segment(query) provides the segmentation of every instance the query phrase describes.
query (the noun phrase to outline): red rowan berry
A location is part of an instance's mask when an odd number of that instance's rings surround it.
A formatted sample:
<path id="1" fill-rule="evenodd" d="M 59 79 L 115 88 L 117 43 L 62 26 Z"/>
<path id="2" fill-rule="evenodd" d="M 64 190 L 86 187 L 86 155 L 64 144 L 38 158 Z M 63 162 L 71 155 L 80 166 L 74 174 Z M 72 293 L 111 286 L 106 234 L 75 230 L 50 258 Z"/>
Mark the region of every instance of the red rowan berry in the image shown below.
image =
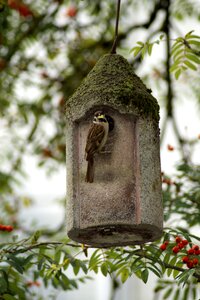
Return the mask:
<path id="1" fill-rule="evenodd" d="M 7 226 L 2 224 L 1 225 L 0 229 L 3 231 L 6 231 L 7 229 L 6 230 Z"/>
<path id="2" fill-rule="evenodd" d="M 172 249 L 172 250 L 175 254 L 179 252 L 179 250 L 180 250 L 178 246 L 174 246 Z"/>
<path id="3" fill-rule="evenodd" d="M 40 282 L 36 281 L 29 281 L 25 284 L 29 287 L 35 286 L 39 287 L 41 285 Z"/>
<path id="4" fill-rule="evenodd" d="M 41 286 L 41 283 L 37 281 L 36 282 L 35 280 L 34 285 L 38 287 Z"/>
<path id="5" fill-rule="evenodd" d="M 192 267 L 193 269 L 194 263 L 193 265 L 193 261 L 189 260 L 187 263 L 187 267 L 191 269 Z"/>
<path id="6" fill-rule="evenodd" d="M 33 15 L 32 11 L 24 4 L 20 2 L 22 1 L 16 0 L 8 0 L 8 5 L 10 8 L 18 11 L 20 15 L 26 17 L 31 16 Z"/>
<path id="7" fill-rule="evenodd" d="M 192 261 L 194 265 L 197 265 L 199 262 L 198 258 L 194 258 Z"/>
<path id="8" fill-rule="evenodd" d="M 3 231 L 11 232 L 13 230 L 13 226 L 9 225 L 6 225 L 0 224 L 0 230 Z"/>
<path id="9" fill-rule="evenodd" d="M 194 249 L 190 248 L 187 252 L 189 254 L 194 254 Z"/>
<path id="10" fill-rule="evenodd" d="M 8 6 L 13 9 L 18 9 L 18 8 L 20 4 L 18 3 L 19 1 L 12 0 L 8 0 Z"/>
<path id="11" fill-rule="evenodd" d="M 194 250 L 195 255 L 200 255 L 200 250 Z"/>
<path id="12" fill-rule="evenodd" d="M 163 242 L 165 243 L 164 244 L 167 246 L 169 243 L 169 241 L 167 240 Z"/>
<path id="13" fill-rule="evenodd" d="M 181 242 L 182 240 L 183 239 L 179 236 L 178 235 L 175 239 L 175 240 L 177 244 Z"/>
<path id="14" fill-rule="evenodd" d="M 173 146 L 168 144 L 167 147 L 168 151 L 174 151 L 174 147 Z"/>
<path id="15" fill-rule="evenodd" d="M 200 250 L 199 249 L 199 246 L 197 245 L 193 245 L 192 248 L 193 249 L 196 251 Z"/>
<path id="16" fill-rule="evenodd" d="M 66 17 L 67 16 L 72 18 L 75 17 L 78 11 L 76 7 L 75 6 L 71 6 L 67 9 L 66 13 Z"/>
<path id="17" fill-rule="evenodd" d="M 20 15 L 24 17 L 32 16 L 33 15 L 32 11 L 26 6 L 27 5 L 21 4 L 18 9 Z"/>
<path id="18" fill-rule="evenodd" d="M 9 225 L 8 224 L 6 230 L 9 232 L 13 231 L 14 227 L 13 229 L 13 226 Z"/>
<path id="19" fill-rule="evenodd" d="M 161 246 L 160 244 L 160 248 L 162 251 L 166 250 L 167 245 L 166 244 L 162 244 Z"/>
<path id="20" fill-rule="evenodd" d="M 185 247 L 188 243 L 188 240 L 184 239 L 186 240 L 182 240 L 182 243 Z"/>
<path id="21" fill-rule="evenodd" d="M 179 249 L 183 249 L 185 247 L 183 243 L 182 242 L 178 243 L 178 245 Z"/>
<path id="22" fill-rule="evenodd" d="M 187 256 L 186 256 L 182 257 L 183 264 L 184 263 L 188 263 L 189 259 L 189 257 Z"/>

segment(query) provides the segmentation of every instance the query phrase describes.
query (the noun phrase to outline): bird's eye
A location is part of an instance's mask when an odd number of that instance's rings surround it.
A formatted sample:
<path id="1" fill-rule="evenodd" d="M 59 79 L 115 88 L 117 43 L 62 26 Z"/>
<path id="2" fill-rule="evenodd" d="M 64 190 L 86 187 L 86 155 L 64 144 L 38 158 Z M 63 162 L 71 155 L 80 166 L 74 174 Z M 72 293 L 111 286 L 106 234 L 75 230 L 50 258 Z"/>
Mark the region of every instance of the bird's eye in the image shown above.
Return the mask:
<path id="1" fill-rule="evenodd" d="M 106 122 L 106 119 L 105 118 L 101 116 L 102 117 L 100 117 L 97 119 L 101 122 Z"/>

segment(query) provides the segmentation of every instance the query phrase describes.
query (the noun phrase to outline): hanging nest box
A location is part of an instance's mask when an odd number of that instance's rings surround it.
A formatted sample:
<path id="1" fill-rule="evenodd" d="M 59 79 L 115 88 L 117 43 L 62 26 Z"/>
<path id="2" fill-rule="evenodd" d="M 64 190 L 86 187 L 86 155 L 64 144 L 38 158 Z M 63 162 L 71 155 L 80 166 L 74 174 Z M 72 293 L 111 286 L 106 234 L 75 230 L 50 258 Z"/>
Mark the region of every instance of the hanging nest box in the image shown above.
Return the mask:
<path id="1" fill-rule="evenodd" d="M 159 107 L 157 101 L 135 73 L 127 61 L 122 56 L 115 54 L 107 54 L 100 59 L 67 103 L 66 110 L 66 119 L 67 125 L 66 129 L 67 190 L 67 232 L 69 237 L 76 241 L 98 247 L 122 246 L 140 244 L 158 239 L 162 235 L 163 215 L 161 188 L 161 180 L 159 140 Z M 90 183 L 85 181 L 87 165 L 85 158 L 85 148 L 89 129 L 96 111 L 102 111 L 111 118 L 113 127 L 108 134 L 107 142 L 101 152 L 94 155 L 94 181 Z"/>

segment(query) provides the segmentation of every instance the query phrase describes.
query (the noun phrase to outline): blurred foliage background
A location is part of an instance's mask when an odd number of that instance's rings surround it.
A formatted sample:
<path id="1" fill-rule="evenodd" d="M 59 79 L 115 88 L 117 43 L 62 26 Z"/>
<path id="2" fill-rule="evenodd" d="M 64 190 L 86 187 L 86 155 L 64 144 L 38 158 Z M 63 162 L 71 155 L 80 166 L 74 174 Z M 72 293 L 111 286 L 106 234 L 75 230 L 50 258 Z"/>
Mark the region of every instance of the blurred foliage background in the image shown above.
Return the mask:
<path id="1" fill-rule="evenodd" d="M 16 192 L 16 187 L 23 183 L 26 177 L 23 158 L 27 155 L 35 157 L 39 168 L 45 168 L 48 173 L 57 172 L 58 167 L 65 165 L 65 109 L 67 112 L 67 100 L 102 55 L 111 51 L 113 41 L 116 9 L 116 0 L 105 1 L 93 0 L 76 1 L 58 0 L 7 0 L 0 0 L 0 186 L 1 210 L 0 223 L 13 225 L 22 240 L 15 238 L 10 242 L 10 233 L 2 231 L 1 260 L 8 263 L 2 265 L 0 281 L 0 299 L 33 299 L 29 287 L 39 278 L 43 278 L 45 285 L 50 278 L 56 288 L 71 289 L 77 287 L 75 281 L 68 278 L 63 272 L 71 263 L 77 275 L 81 267 L 86 274 L 85 262 L 74 259 L 71 250 L 62 249 L 68 241 L 56 232 L 46 231 L 41 233 L 46 243 L 37 245 L 40 234 L 24 229 L 18 221 L 18 214 L 22 206 L 28 201 Z M 163 111 L 163 117 L 161 121 L 161 141 L 163 140 L 168 124 L 172 124 L 173 130 L 179 144 L 180 156 L 179 176 L 173 181 L 164 174 L 163 187 L 166 220 L 171 220 L 172 215 L 178 213 L 185 221 L 185 228 L 199 225 L 200 193 L 199 187 L 200 177 L 199 166 L 195 166 L 192 157 L 193 149 L 198 146 L 200 136 L 185 137 L 177 122 L 176 111 L 181 104 L 181 98 L 184 92 L 188 95 L 188 99 L 199 108 L 200 100 L 200 87 L 199 83 L 200 45 L 199 33 L 192 31 L 200 19 L 200 1 L 184 0 L 154 0 L 150 1 L 122 0 L 118 46 L 117 52 L 127 57 L 135 71 L 141 75 L 147 86 L 151 87 L 159 101 Z M 147 67 L 148 59 L 157 44 L 162 54 L 160 60 L 155 60 Z M 37 250 L 38 271 L 33 268 L 34 253 L 28 253 L 28 248 Z M 60 250 L 56 250 L 55 257 L 45 252 L 49 242 L 54 250 L 60 245 Z M 184 28 L 184 24 L 190 20 L 192 25 L 189 33 Z M 122 281 L 137 271 L 126 272 L 126 265 Z M 32 281 L 27 284 L 27 274 L 31 275 Z M 62 228 L 64 237 L 64 222 L 61 222 L 59 232 Z M 57 244 L 51 244 L 51 238 L 58 240 Z M 140 276 L 148 277 L 142 268 Z M 184 181 L 190 182 L 185 191 Z M 108 273 L 104 264 L 102 273 Z M 169 147 L 168 151 L 173 151 L 173 147 Z M 192 214 L 188 213 L 192 206 Z M 26 271 L 26 277 L 21 276 Z M 82 252 L 86 251 L 83 246 Z"/>

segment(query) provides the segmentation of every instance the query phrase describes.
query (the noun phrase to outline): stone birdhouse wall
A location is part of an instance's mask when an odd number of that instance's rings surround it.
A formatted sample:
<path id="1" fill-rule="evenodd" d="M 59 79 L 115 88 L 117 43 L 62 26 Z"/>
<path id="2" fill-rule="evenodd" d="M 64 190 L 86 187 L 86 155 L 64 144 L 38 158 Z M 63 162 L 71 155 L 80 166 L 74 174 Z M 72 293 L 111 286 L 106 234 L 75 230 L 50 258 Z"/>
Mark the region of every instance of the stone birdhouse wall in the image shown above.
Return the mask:
<path id="1" fill-rule="evenodd" d="M 157 239 L 162 235 L 163 213 L 162 208 L 159 140 L 159 107 L 157 101 L 135 73 L 129 64 L 122 56 L 115 54 L 109 54 L 102 57 L 67 103 L 66 112 L 66 132 L 67 192 L 67 232 L 69 237 L 77 241 L 97 247 L 103 247 L 139 244 Z M 102 110 L 114 120 L 114 128 L 109 134 L 104 149 L 94 157 L 95 166 L 94 183 L 85 182 L 87 163 L 85 159 L 85 148 L 88 131 L 92 123 L 93 115 L 97 110 Z"/>

